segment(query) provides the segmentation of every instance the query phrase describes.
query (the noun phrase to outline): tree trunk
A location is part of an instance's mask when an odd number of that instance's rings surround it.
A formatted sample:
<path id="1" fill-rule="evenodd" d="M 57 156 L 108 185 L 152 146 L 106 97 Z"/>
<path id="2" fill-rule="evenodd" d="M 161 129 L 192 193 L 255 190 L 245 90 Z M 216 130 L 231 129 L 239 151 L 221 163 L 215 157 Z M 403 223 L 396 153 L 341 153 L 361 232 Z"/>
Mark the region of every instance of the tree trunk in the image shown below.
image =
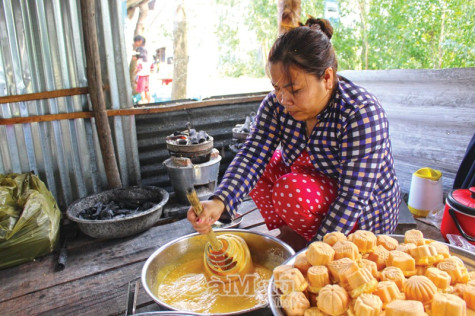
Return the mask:
<path id="1" fill-rule="evenodd" d="M 145 31 L 145 22 L 148 15 L 149 8 L 148 4 L 150 0 L 146 0 L 142 2 L 141 2 L 139 6 L 139 15 L 134 33 L 134 37 L 136 35 L 144 35 Z"/>
<path id="2" fill-rule="evenodd" d="M 132 91 L 132 95 L 136 95 L 137 93 L 137 84 L 135 79 L 136 75 L 137 58 L 131 58 L 131 60 L 129 66 L 129 76 L 131 84 Z"/>
<path id="3" fill-rule="evenodd" d="M 186 98 L 187 90 L 187 71 L 188 59 L 187 36 L 187 30 L 186 17 L 184 5 L 184 0 L 177 6 L 175 17 L 174 34 L 173 50 L 174 70 L 173 74 L 172 97 L 173 100 Z"/>
<path id="4" fill-rule="evenodd" d="M 97 132 L 109 188 L 120 188 L 122 185 L 119 173 L 112 140 L 110 127 L 106 110 L 104 94 L 102 87 L 102 83 L 101 64 L 99 56 L 95 15 L 95 0 L 81 0 L 81 9 L 83 32 L 87 65 L 88 88 L 93 110 Z"/>
<path id="5" fill-rule="evenodd" d="M 267 62 L 267 61 L 269 50 L 267 43 L 263 41 L 262 43 L 261 41 L 261 51 L 262 51 L 261 55 L 261 59 L 262 65 L 266 66 Z"/>
<path id="6" fill-rule="evenodd" d="M 359 8 L 362 26 L 361 25 L 362 37 L 362 44 L 363 69 L 366 70 L 368 69 L 368 63 L 369 47 L 367 31 L 367 17 L 366 0 L 357 0 Z"/>
<path id="7" fill-rule="evenodd" d="M 300 17 L 301 11 L 301 0 L 278 0 L 278 21 L 279 35 L 280 35 L 294 28 L 299 26 Z"/>
<path id="8" fill-rule="evenodd" d="M 441 26 L 438 44 L 437 62 L 435 63 L 434 68 L 438 69 L 442 68 L 443 60 L 443 44 L 445 36 L 445 32 L 446 12 L 446 5 L 445 1 L 442 1 L 442 11 L 441 22 Z"/>

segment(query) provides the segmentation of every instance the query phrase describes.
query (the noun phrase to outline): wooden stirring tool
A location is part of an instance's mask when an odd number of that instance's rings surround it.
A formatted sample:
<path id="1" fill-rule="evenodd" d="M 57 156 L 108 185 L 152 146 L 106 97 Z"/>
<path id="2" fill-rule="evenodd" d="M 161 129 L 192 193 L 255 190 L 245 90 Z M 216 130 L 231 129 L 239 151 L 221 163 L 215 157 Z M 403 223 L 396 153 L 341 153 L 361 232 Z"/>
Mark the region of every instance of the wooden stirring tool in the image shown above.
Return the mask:
<path id="1" fill-rule="evenodd" d="M 196 215 L 199 216 L 203 211 L 203 207 L 194 189 L 188 189 L 186 194 L 187 198 L 191 205 Z M 213 250 L 214 251 L 220 251 L 223 247 L 222 243 L 218 240 L 212 228 L 211 229 L 207 234 L 210 243 Z"/>
<path id="2" fill-rule="evenodd" d="M 249 249 L 243 238 L 239 236 L 231 234 L 222 234 L 217 237 L 212 228 L 207 234 L 209 243 L 205 246 L 204 261 L 205 269 L 209 274 L 217 277 L 224 281 L 232 281 L 249 273 L 252 268 L 252 262 Z M 199 216 L 203 211 L 203 207 L 194 189 L 189 189 L 187 192 L 187 197 L 196 215 Z"/>

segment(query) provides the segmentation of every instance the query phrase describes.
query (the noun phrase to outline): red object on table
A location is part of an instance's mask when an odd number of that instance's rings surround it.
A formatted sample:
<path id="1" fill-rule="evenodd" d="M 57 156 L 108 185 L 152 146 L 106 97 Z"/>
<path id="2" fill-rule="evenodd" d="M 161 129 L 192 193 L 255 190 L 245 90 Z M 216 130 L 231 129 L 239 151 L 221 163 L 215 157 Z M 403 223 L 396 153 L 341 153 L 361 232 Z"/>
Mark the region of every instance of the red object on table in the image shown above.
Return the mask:
<path id="1" fill-rule="evenodd" d="M 173 81 L 173 79 L 171 78 L 167 78 L 165 79 L 161 79 L 162 83 L 162 85 L 167 85 Z"/>
<path id="2" fill-rule="evenodd" d="M 446 235 L 451 234 L 460 235 L 473 245 L 475 245 L 475 186 L 468 189 L 458 189 L 450 192 L 447 198 L 442 221 L 441 226 L 441 233 L 447 241 Z"/>

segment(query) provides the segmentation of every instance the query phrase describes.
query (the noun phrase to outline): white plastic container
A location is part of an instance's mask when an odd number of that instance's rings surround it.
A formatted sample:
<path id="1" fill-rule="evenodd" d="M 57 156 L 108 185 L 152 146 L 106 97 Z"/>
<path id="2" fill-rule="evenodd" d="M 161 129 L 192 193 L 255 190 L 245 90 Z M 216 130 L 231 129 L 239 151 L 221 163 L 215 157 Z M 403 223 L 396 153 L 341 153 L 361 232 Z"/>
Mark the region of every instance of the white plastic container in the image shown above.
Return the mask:
<path id="1" fill-rule="evenodd" d="M 426 217 L 430 212 L 439 210 L 444 207 L 443 198 L 442 173 L 438 170 L 437 170 L 426 167 L 420 169 L 413 173 L 411 181 L 408 203 L 408 207 L 412 214 L 421 217 Z"/>

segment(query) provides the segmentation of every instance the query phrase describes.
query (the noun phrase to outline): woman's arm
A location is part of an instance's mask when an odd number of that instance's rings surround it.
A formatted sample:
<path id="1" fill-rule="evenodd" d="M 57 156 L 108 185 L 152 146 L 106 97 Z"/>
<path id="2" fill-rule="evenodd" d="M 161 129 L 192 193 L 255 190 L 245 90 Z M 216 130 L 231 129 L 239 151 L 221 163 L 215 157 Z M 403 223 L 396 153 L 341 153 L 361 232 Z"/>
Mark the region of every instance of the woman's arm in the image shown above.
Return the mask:
<path id="1" fill-rule="evenodd" d="M 389 154 L 388 123 L 384 111 L 379 104 L 370 103 L 359 107 L 348 119 L 340 136 L 340 171 L 338 196 L 331 206 L 315 238 L 320 241 L 326 233 L 337 230 L 347 235 L 353 228 L 360 216 L 372 216 L 372 214 L 363 214 L 362 212 L 368 205 L 369 200 L 374 191 L 379 174 L 385 171 L 380 169 L 385 154 Z"/>
<path id="2" fill-rule="evenodd" d="M 266 166 L 280 142 L 281 138 L 281 133 L 276 105 L 273 100 L 275 99 L 274 94 L 270 93 L 262 102 L 257 113 L 255 122 L 245 143 L 233 160 L 229 166 L 221 182 L 214 195 L 224 203 L 227 211 L 234 217 L 237 207 L 241 203 L 243 198 L 252 190 L 263 172 Z"/>

